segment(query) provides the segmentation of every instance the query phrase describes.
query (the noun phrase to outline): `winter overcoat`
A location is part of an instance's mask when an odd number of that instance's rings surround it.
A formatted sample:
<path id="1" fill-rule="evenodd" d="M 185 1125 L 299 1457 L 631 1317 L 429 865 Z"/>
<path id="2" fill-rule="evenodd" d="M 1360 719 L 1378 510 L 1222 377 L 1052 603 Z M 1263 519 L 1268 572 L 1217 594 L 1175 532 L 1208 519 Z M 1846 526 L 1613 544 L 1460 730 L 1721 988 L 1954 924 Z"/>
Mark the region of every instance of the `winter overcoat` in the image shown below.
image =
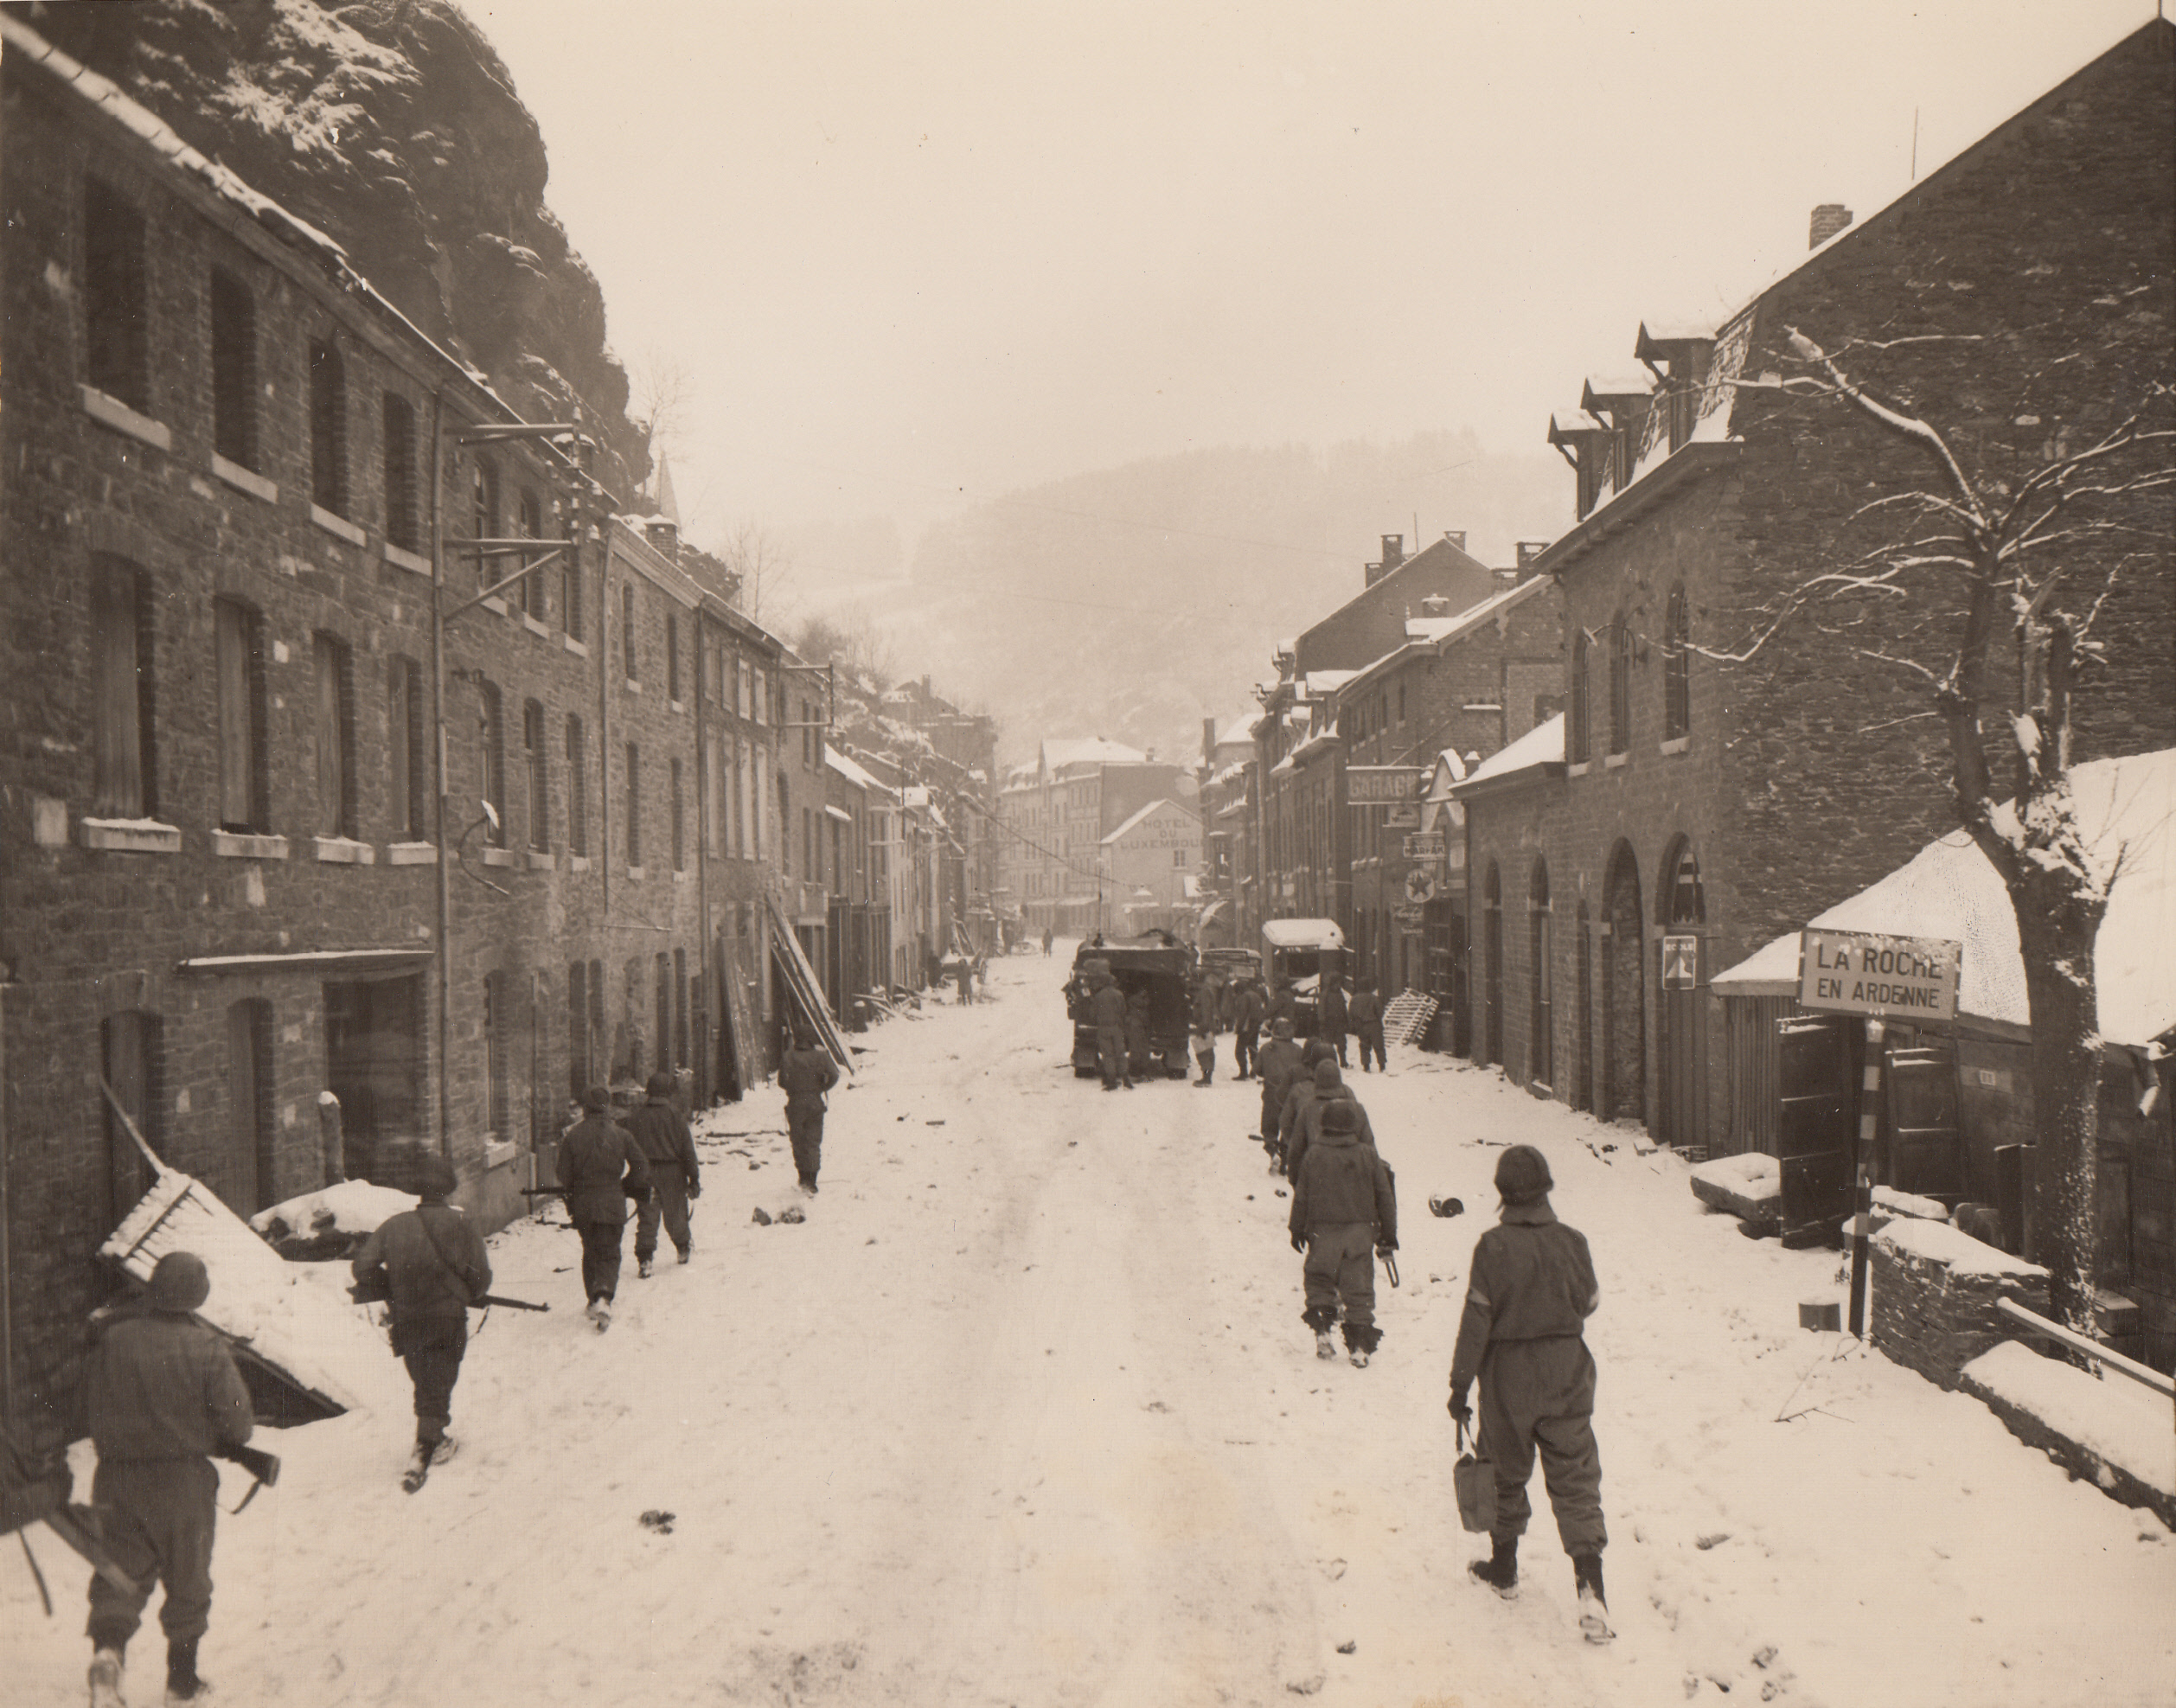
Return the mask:
<path id="1" fill-rule="evenodd" d="M 1241 1029 L 1258 1029 L 1267 1017 L 1268 1010 L 1267 998 L 1258 982 L 1247 981 L 1242 986 L 1236 1000 L 1235 1025 Z"/>
<path id="2" fill-rule="evenodd" d="M 1347 1020 L 1354 1030 L 1362 1030 L 1381 1019 L 1380 998 L 1373 989 L 1361 989 L 1352 995 L 1347 1008 Z"/>
<path id="3" fill-rule="evenodd" d="M 1091 997 L 1090 1008 L 1093 1025 L 1099 1029 L 1116 1029 L 1123 1032 L 1127 1020 L 1127 1004 L 1124 994 L 1114 981 L 1107 981 L 1098 987 Z"/>
<path id="4" fill-rule="evenodd" d="M 1260 1047 L 1256 1057 L 1255 1075 L 1262 1082 L 1265 1131 L 1273 1131 L 1281 1117 L 1288 1091 L 1301 1071 L 1301 1050 L 1291 1040 L 1273 1039 Z"/>
<path id="5" fill-rule="evenodd" d="M 838 1069 L 828 1051 L 812 1046 L 805 1048 L 797 1046 L 786 1052 L 778 1073 L 778 1086 L 787 1093 L 788 1108 L 821 1104 L 823 1096 L 838 1084 Z"/>
<path id="6" fill-rule="evenodd" d="M 677 1165 L 690 1187 L 699 1183 L 699 1162 L 689 1128 L 668 1097 L 651 1097 L 626 1119 L 625 1127 L 632 1134 L 647 1162 L 652 1165 Z"/>
<path id="7" fill-rule="evenodd" d="M 650 1171 L 637 1143 L 626 1128 L 594 1111 L 564 1135 L 558 1149 L 557 1172 L 572 1222 L 625 1222 L 628 1197 L 645 1198 L 650 1189 Z"/>
<path id="8" fill-rule="evenodd" d="M 1294 1234 L 1310 1234 L 1316 1229 L 1337 1225 L 1373 1224 L 1377 1245 L 1393 1250 L 1398 1243 L 1394 1180 L 1390 1169 L 1373 1148 L 1354 1134 L 1324 1131 L 1311 1144 L 1302 1167 L 1294 1170 L 1289 1228 Z"/>
<path id="9" fill-rule="evenodd" d="M 1509 1342 L 1582 1336 L 1584 1320 L 1597 1308 L 1598 1289 L 1588 1243 L 1582 1234 L 1558 1220 L 1546 1197 L 1534 1204 L 1504 1206 L 1500 1225 L 1482 1233 L 1475 1246 L 1469 1273 L 1469 1289 L 1454 1353 L 1450 1386 L 1460 1391 L 1479 1376 L 1487 1381 L 1490 1347 Z"/>
<path id="10" fill-rule="evenodd" d="M 1322 1135 L 1322 1110 L 1327 1102 L 1339 1099 L 1351 1103 L 1354 1112 L 1354 1137 L 1371 1147 L 1376 1143 L 1366 1110 L 1342 1083 L 1326 1093 L 1304 1079 L 1293 1091 L 1288 1101 L 1288 1112 L 1294 1116 L 1289 1129 L 1280 1130 L 1285 1148 L 1287 1172 L 1296 1180 L 1309 1148 Z"/>
<path id="11" fill-rule="evenodd" d="M 426 1322 L 465 1322 L 467 1309 L 490 1288 L 492 1276 L 482 1237 L 460 1211 L 439 1200 L 393 1216 L 371 1233 L 351 1263 L 351 1273 L 361 1281 L 382 1270 L 397 1342 L 406 1343 L 410 1331 Z"/>
<path id="12" fill-rule="evenodd" d="M 1334 980 L 1325 981 L 1319 997 L 1318 1008 L 1322 1030 L 1333 1033 L 1347 1031 L 1347 998 L 1341 986 Z"/>
<path id="13" fill-rule="evenodd" d="M 247 1443 L 253 1430 L 253 1403 L 227 1349 L 214 1330 L 191 1315 L 148 1311 L 120 1317 L 103 1328 L 92 1352 L 83 1382 L 86 1421 L 102 1468 L 119 1463 L 207 1459 L 223 1447 Z"/>

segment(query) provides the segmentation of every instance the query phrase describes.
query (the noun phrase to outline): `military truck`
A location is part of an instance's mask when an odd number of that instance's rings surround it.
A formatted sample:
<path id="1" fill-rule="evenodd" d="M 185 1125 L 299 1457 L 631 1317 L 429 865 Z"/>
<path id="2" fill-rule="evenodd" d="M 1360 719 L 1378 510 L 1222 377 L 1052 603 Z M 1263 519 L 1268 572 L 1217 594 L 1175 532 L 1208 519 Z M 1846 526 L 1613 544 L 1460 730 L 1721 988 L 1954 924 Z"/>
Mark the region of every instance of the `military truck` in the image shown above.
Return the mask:
<path id="1" fill-rule="evenodd" d="M 1262 930 L 1264 976 L 1274 997 L 1281 982 L 1292 987 L 1295 996 L 1294 1029 L 1296 1037 L 1310 1037 L 1318 1030 L 1317 994 L 1323 972 L 1342 976 L 1346 970 L 1346 944 L 1336 922 L 1324 918 L 1278 918 L 1264 921 Z"/>
<path id="2" fill-rule="evenodd" d="M 1072 1059 L 1076 1078 L 1095 1077 L 1099 1071 L 1096 1031 L 1090 1001 L 1095 981 L 1107 972 L 1128 999 L 1132 1073 L 1158 1072 L 1183 1078 L 1188 1072 L 1188 990 L 1195 971 L 1194 950 L 1168 932 L 1158 930 L 1135 937 L 1106 937 L 1098 934 L 1083 942 L 1078 950 L 1072 976 L 1064 988 L 1072 1032 Z"/>

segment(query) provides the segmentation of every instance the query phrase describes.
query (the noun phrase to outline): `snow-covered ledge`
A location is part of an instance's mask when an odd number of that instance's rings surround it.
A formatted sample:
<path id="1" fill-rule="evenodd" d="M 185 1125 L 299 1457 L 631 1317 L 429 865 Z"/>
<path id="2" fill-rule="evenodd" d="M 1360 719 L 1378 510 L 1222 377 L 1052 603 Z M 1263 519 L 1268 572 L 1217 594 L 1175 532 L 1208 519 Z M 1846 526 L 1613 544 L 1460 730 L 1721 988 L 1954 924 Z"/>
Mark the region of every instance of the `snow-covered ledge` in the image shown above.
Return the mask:
<path id="1" fill-rule="evenodd" d="M 103 819 L 86 816 L 79 821 L 79 835 L 82 847 L 93 850 L 161 854 L 179 853 L 182 835 L 178 828 L 153 819 Z"/>
<path id="2" fill-rule="evenodd" d="M 214 452 L 211 458 L 211 469 L 214 475 L 226 484 L 267 503 L 277 503 L 279 489 L 275 483 L 243 465 L 235 463 Z"/>
<path id="3" fill-rule="evenodd" d="M 419 553 L 399 546 L 388 540 L 382 542 L 381 549 L 383 560 L 394 566 L 425 578 L 432 578 L 433 572 L 430 560 Z"/>
<path id="4" fill-rule="evenodd" d="M 367 533 L 363 528 L 313 502 L 310 509 L 310 520 L 320 528 L 358 547 L 367 546 Z"/>
<path id="5" fill-rule="evenodd" d="M 222 829 L 214 829 L 211 837 L 213 854 L 220 857 L 279 860 L 287 860 L 289 854 L 289 840 L 283 835 L 233 832 Z"/>
<path id="6" fill-rule="evenodd" d="M 435 844 L 428 841 L 400 841 L 389 844 L 387 850 L 387 865 L 395 867 L 425 865 L 435 862 L 438 851 Z"/>
<path id="7" fill-rule="evenodd" d="M 167 425 L 140 413 L 103 391 L 86 384 L 79 388 L 84 411 L 99 424 L 170 453 L 171 450 L 171 431 Z"/>
<path id="8" fill-rule="evenodd" d="M 316 859 L 320 862 L 356 865 L 372 865 L 375 863 L 376 851 L 374 845 L 343 836 L 320 836 L 313 837 Z"/>

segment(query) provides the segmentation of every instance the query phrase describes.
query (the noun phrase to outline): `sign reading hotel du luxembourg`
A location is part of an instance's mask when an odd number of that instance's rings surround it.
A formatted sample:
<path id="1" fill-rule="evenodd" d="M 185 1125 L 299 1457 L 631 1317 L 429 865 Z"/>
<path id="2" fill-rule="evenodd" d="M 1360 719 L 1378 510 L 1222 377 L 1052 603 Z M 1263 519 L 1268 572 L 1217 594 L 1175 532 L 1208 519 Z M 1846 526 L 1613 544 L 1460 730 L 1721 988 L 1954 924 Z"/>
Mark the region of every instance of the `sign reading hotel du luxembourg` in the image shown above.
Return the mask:
<path id="1" fill-rule="evenodd" d="M 1962 947 L 1959 942 L 1808 928 L 1802 931 L 1800 1001 L 1805 1009 L 1886 1019 L 1950 1020 L 1955 1015 Z"/>

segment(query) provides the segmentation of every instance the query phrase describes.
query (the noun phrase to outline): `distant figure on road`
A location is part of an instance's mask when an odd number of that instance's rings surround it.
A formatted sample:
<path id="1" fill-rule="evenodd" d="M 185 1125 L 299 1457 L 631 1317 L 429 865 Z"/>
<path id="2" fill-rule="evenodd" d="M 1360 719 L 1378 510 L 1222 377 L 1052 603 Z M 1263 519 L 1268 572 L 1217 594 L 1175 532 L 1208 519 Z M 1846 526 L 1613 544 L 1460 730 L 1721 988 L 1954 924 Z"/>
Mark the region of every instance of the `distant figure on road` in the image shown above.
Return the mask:
<path id="1" fill-rule="evenodd" d="M 1214 1038 L 1218 1029 L 1219 986 L 1213 975 L 1205 974 L 1199 979 L 1193 992 L 1189 1043 L 1200 1072 L 1195 1086 L 1205 1087 L 1212 1083 L 1214 1063 Z"/>
<path id="2" fill-rule="evenodd" d="M 973 984 L 974 970 L 971 962 L 963 955 L 958 960 L 956 974 L 958 1002 L 963 1007 L 973 1002 Z"/>
<path id="3" fill-rule="evenodd" d="M 819 1046 L 810 1033 L 797 1028 L 794 1045 L 786 1053 L 778 1073 L 778 1084 L 787 1095 L 785 1108 L 790 1143 L 801 1191 L 812 1197 L 817 1192 L 827 1093 L 838 1084 L 838 1069 L 828 1051 Z"/>
<path id="4" fill-rule="evenodd" d="M 1126 1027 L 1128 1011 L 1125 995 L 1108 972 L 1102 975 L 1090 999 L 1091 1016 L 1096 1029 L 1099 1065 L 1104 1091 L 1117 1089 L 1122 1083 L 1130 1090 L 1133 1085 L 1128 1058 Z"/>
<path id="5" fill-rule="evenodd" d="M 596 1084 L 583 1093 L 584 1118 L 561 1138 L 557 1155 L 557 1174 L 571 1220 L 580 1239 L 587 1314 L 599 1333 L 609 1327 L 621 1264 L 622 1243 L 629 1199 L 640 1204 L 650 1195 L 648 1164 L 630 1132 L 610 1117 L 610 1094 L 605 1086 Z"/>
<path id="6" fill-rule="evenodd" d="M 428 1154 L 418 1164 L 415 1180 L 419 1202 L 415 1209 L 394 1214 L 372 1232 L 351 1262 L 351 1273 L 359 1283 L 383 1276 L 393 1349 L 403 1360 L 413 1384 L 416 1435 L 410 1469 L 419 1475 L 450 1456 L 451 1398 L 465 1352 L 468 1309 L 490 1289 L 491 1271 L 482 1237 L 462 1212 L 446 1201 L 458 1183 L 453 1167 L 441 1156 Z"/>
<path id="7" fill-rule="evenodd" d="M 1610 1641 L 1600 1560 L 1607 1538 L 1599 1496 L 1601 1472 L 1592 1424 L 1597 1369 L 1583 1338 L 1584 1321 L 1597 1308 L 1598 1290 L 1588 1243 L 1582 1234 L 1558 1221 L 1547 1199 L 1553 1181 L 1546 1159 L 1533 1146 L 1509 1147 L 1497 1164 L 1494 1180 L 1502 1200 L 1499 1225 L 1484 1232 L 1475 1246 L 1450 1375 L 1450 1411 L 1463 1422 L 1469 1417 L 1468 1392 L 1477 1376 L 1482 1386 L 1478 1455 L 1494 1463 L 1497 1500 L 1490 1559 L 1471 1561 L 1469 1574 L 1509 1600 L 1517 1594 L 1517 1546 L 1531 1515 L 1527 1490 L 1537 1446 L 1564 1550 L 1572 1558 L 1582 1631 L 1591 1643 Z"/>
<path id="8" fill-rule="evenodd" d="M 1244 978 L 1238 981 L 1233 1003 L 1234 1054 L 1238 1078 L 1248 1079 L 1254 1071 L 1259 1040 L 1259 1030 L 1269 1012 L 1266 994 L 1258 979 Z"/>
<path id="9" fill-rule="evenodd" d="M 1348 1066 L 1346 1041 L 1347 1028 L 1348 1009 L 1341 979 L 1336 974 L 1325 972 L 1320 979 L 1318 996 L 1318 1033 L 1334 1046 L 1340 1067 Z"/>
<path id="10" fill-rule="evenodd" d="M 1327 1360 L 1336 1356 L 1329 1331 L 1342 1310 L 1344 1343 L 1354 1366 L 1365 1368 L 1382 1336 L 1373 1320 L 1373 1268 L 1378 1252 L 1392 1253 L 1398 1247 L 1394 1178 L 1373 1146 L 1359 1137 L 1356 1105 L 1339 1096 L 1320 1105 L 1320 1134 L 1296 1169 L 1289 1223 L 1294 1248 L 1305 1252 L 1303 1321 L 1315 1331 L 1317 1356 Z"/>
<path id="11" fill-rule="evenodd" d="M 1358 1051 L 1363 1072 L 1370 1071 L 1368 1065 L 1371 1052 L 1377 1066 L 1386 1071 L 1382 1004 L 1372 980 L 1363 979 L 1351 998 L 1347 1012 L 1348 1023 L 1358 1039 Z"/>
<path id="12" fill-rule="evenodd" d="M 625 1124 L 637 1142 L 650 1172 L 652 1193 L 638 1209 L 635 1249 L 639 1278 L 652 1275 L 661 1223 L 676 1249 L 679 1263 L 689 1263 L 692 1253 L 690 1200 L 701 1197 L 699 1163 L 690 1129 L 672 1101 L 678 1084 L 673 1072 L 661 1071 L 649 1076 L 644 1104 L 631 1113 Z"/>
<path id="13" fill-rule="evenodd" d="M 1279 1138 L 1283 1111 L 1290 1086 L 1302 1069 L 1300 1047 L 1293 1041 L 1293 1025 L 1290 1018 L 1279 1017 L 1271 1022 L 1271 1040 L 1261 1049 L 1256 1061 L 1256 1073 L 1262 1089 L 1259 1132 L 1273 1173 L 1280 1167 L 1282 1155 Z"/>
<path id="14" fill-rule="evenodd" d="M 120 1708 L 125 1654 L 155 1583 L 165 1584 L 160 1622 L 167 1639 L 167 1703 L 193 1702 L 204 1688 L 195 1671 L 199 1642 L 208 1628 L 218 1476 L 211 1456 L 246 1443 L 253 1430 L 252 1399 L 219 1334 L 192 1315 L 210 1295 L 208 1270 L 195 1253 L 174 1250 L 159 1257 L 148 1283 L 147 1309 L 120 1315 L 100 1330 L 86 1369 L 83 1391 L 88 1431 L 98 1452 L 92 1503 L 102 1518 L 101 1541 L 116 1563 L 142 1586 L 132 1594 L 95 1572 L 90 1577 L 88 1634 L 95 1648 L 88 1675 L 92 1708 Z"/>
<path id="15" fill-rule="evenodd" d="M 1048 959 L 1052 953 L 1054 938 L 1054 931 L 1046 925 L 1041 935 L 1041 951 L 1044 957 Z"/>

